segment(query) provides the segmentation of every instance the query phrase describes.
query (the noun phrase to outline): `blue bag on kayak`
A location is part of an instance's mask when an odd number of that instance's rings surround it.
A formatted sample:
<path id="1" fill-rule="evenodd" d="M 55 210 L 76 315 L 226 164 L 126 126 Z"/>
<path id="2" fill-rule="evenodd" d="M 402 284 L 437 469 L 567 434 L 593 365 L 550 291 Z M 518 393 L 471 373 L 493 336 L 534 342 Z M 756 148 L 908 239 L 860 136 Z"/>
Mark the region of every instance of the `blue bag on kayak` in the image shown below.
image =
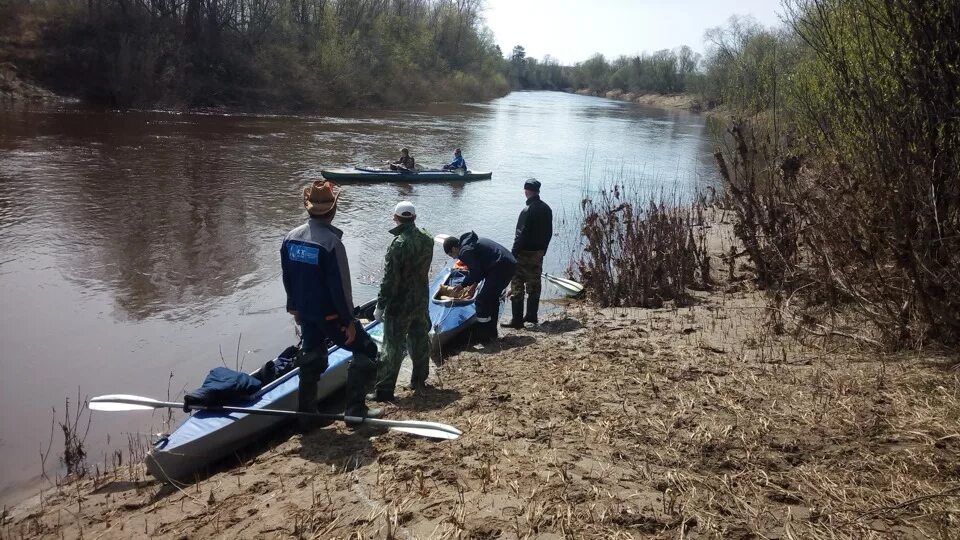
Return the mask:
<path id="1" fill-rule="evenodd" d="M 276 359 L 268 361 L 254 376 L 265 386 L 290 371 L 295 367 L 294 360 L 299 351 L 299 346 L 290 346 L 281 353 Z"/>
<path id="2" fill-rule="evenodd" d="M 189 409 L 191 405 L 200 405 L 211 407 L 223 405 L 235 401 L 251 397 L 259 391 L 262 385 L 261 381 L 247 374 L 224 367 L 218 367 L 211 370 L 206 377 L 201 387 L 185 395 L 184 400 L 185 410 Z"/>

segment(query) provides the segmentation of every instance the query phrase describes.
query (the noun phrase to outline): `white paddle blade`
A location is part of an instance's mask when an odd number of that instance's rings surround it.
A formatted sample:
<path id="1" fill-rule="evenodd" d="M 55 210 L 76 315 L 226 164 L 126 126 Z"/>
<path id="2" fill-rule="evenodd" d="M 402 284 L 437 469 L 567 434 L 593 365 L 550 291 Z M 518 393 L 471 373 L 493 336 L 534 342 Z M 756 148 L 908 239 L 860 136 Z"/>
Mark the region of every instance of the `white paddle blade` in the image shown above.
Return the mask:
<path id="1" fill-rule="evenodd" d="M 442 245 L 445 240 L 450 237 L 450 235 L 444 234 L 438 234 L 434 236 L 434 241 L 438 244 Z"/>
<path id="2" fill-rule="evenodd" d="M 148 398 L 131 395 L 115 394 L 117 395 L 107 395 L 91 398 L 88 403 L 88 408 L 91 410 L 116 412 L 142 410 L 151 410 L 156 409 L 161 402 Z"/>
<path id="3" fill-rule="evenodd" d="M 460 437 L 458 434 L 447 431 L 433 429 L 413 427 L 394 426 L 390 428 L 391 430 L 429 438 L 445 440 L 454 440 Z"/>
<path id="4" fill-rule="evenodd" d="M 564 290 L 568 295 L 575 296 L 583 292 L 584 286 L 581 284 L 574 281 L 544 273 L 543 276 L 551 283 Z"/>

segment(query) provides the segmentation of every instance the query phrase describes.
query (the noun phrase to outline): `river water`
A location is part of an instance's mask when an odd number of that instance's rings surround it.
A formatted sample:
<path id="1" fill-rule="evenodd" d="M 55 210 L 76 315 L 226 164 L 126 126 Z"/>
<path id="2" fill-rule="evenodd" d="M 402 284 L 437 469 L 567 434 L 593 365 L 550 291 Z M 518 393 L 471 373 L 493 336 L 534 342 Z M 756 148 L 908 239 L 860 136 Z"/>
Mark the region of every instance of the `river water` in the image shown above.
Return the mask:
<path id="1" fill-rule="evenodd" d="M 648 190 L 682 194 L 715 182 L 711 137 L 701 116 L 597 98 L 550 92 L 518 92 L 488 103 L 342 113 L 330 116 L 264 116 L 70 110 L 0 110 L 0 500 L 35 493 L 54 414 L 63 417 L 65 398 L 116 392 L 166 398 L 196 387 L 210 368 L 223 363 L 235 368 L 238 357 L 249 370 L 296 340 L 284 303 L 278 251 L 284 233 L 304 220 L 300 189 L 323 168 L 394 160 L 401 146 L 408 146 L 421 165 L 434 166 L 452 159 L 452 148 L 460 146 L 472 170 L 493 170 L 493 180 L 470 183 L 347 185 L 335 223 L 344 230 L 357 303 L 375 296 L 395 202 L 408 199 L 418 207 L 418 222 L 433 234 L 475 231 L 509 246 L 523 200 L 523 179 L 536 176 L 543 183 L 542 198 L 554 208 L 557 236 L 544 264 L 557 273 L 566 268 L 576 249 L 576 218 L 581 198 L 603 182 L 621 179 Z M 86 438 L 89 461 L 101 464 L 107 448 L 125 447 L 128 434 L 148 434 L 158 429 L 159 417 L 147 413 L 97 413 Z M 45 468 L 51 478 L 58 470 L 59 430 Z M 434 266 L 446 261 L 438 248 Z"/>

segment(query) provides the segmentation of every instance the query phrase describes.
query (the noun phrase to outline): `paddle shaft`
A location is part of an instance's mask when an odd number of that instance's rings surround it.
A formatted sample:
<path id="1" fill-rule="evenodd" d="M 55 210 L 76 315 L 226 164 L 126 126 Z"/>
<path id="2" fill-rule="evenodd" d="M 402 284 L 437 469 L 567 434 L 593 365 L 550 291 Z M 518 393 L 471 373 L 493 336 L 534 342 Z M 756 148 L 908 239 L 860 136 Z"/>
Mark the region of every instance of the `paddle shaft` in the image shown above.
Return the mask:
<path id="1" fill-rule="evenodd" d="M 185 407 L 185 403 L 156 401 L 158 402 L 149 404 L 156 408 L 177 408 L 191 410 L 201 410 L 219 412 L 229 412 L 275 416 L 293 417 L 316 418 L 345 421 L 345 422 L 357 424 L 361 423 L 374 426 L 391 427 L 402 427 L 440 430 L 454 432 L 449 430 L 440 428 L 436 423 L 407 420 L 401 421 L 360 417 L 329 413 L 314 413 L 299 411 L 272 409 L 251 408 L 228 406 L 218 406 L 190 405 Z"/>

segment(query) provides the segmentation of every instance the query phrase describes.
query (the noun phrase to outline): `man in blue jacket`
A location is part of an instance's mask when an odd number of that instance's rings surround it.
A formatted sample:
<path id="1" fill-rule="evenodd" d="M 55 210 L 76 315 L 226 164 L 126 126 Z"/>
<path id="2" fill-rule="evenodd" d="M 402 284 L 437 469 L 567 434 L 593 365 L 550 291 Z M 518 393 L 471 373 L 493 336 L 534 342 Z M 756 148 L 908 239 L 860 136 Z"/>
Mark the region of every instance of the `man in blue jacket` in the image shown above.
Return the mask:
<path id="1" fill-rule="evenodd" d="M 354 316 L 350 272 L 345 249 L 341 240 L 343 232 L 331 224 L 336 212 L 340 190 L 331 182 L 317 181 L 303 190 L 304 205 L 310 217 L 308 222 L 290 231 L 284 239 L 281 248 L 282 279 L 287 296 L 286 308 L 300 327 L 303 343 L 294 363 L 300 368 L 298 411 L 317 413 L 317 383 L 328 366 L 326 339 L 352 352 L 353 357 L 348 368 L 346 416 L 379 418 L 381 410 L 367 408 L 365 402 L 365 386 L 376 376 L 378 347 Z M 319 421 L 307 420 L 300 423 L 302 428 L 318 426 Z"/>
<path id="2" fill-rule="evenodd" d="M 493 340 L 498 337 L 497 322 L 501 295 L 512 279 L 516 270 L 516 260 L 509 250 L 494 241 L 479 237 L 472 231 L 457 237 L 446 238 L 443 245 L 445 253 L 452 258 L 461 260 L 468 268 L 468 273 L 460 287 L 466 287 L 484 281 L 475 301 L 476 313 L 476 327 L 473 335 L 481 342 Z"/>
<path id="3" fill-rule="evenodd" d="M 443 166 L 443 170 L 459 170 L 461 169 L 465 171 L 467 167 L 466 163 L 462 155 L 461 148 L 456 148 L 454 154 L 454 160 L 449 164 Z"/>

